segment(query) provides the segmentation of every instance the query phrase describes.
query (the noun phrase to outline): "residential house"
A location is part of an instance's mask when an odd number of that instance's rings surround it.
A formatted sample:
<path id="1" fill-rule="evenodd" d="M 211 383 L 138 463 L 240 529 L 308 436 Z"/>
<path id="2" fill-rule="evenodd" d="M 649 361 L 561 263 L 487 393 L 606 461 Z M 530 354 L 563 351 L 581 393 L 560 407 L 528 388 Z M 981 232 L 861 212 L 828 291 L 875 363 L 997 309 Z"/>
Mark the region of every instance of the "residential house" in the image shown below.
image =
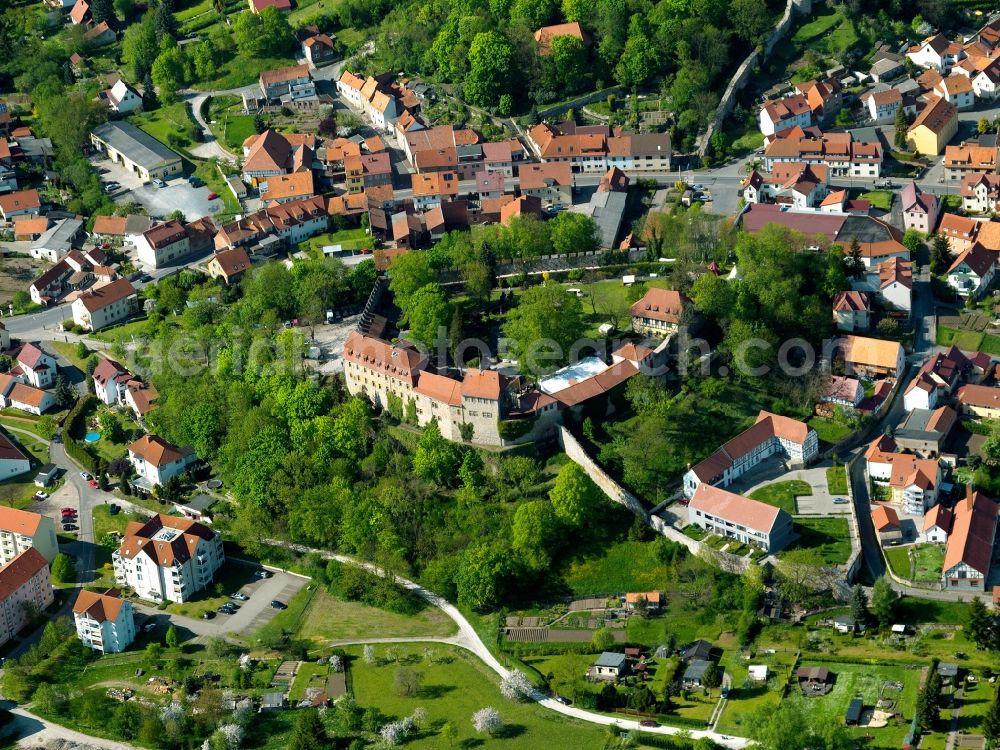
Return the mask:
<path id="1" fill-rule="evenodd" d="M 724 487 L 771 455 L 778 455 L 786 459 L 790 464 L 807 465 L 818 453 L 818 436 L 807 424 L 791 418 L 777 415 L 761 410 L 758 415 L 754 425 L 723 444 L 716 452 L 697 464 L 684 475 L 684 495 L 691 498 L 701 483 Z"/>
<path id="2" fill-rule="evenodd" d="M 8 381 L 4 382 L 2 396 L 0 396 L 0 405 L 6 408 L 13 408 L 39 416 L 57 405 L 56 399 L 53 393 L 19 382 L 16 378 L 12 378 Z M 5 379 L 9 377 L 5 375 L 0 377 Z"/>
<path id="3" fill-rule="evenodd" d="M 587 675 L 588 679 L 598 681 L 616 682 L 628 674 L 628 662 L 624 653 L 612 652 L 602 652 L 588 670 Z"/>
<path id="4" fill-rule="evenodd" d="M 160 602 L 169 601 L 181 603 L 208 586 L 225 559 L 221 535 L 199 522 L 163 514 L 159 514 L 145 522 L 133 521 L 128 524 L 121 544 L 112 556 L 116 581 L 133 589 L 139 598 Z"/>
<path id="5" fill-rule="evenodd" d="M 963 181 L 967 175 L 986 172 L 995 174 L 997 169 L 997 154 L 998 150 L 995 145 L 990 147 L 971 144 L 945 146 L 943 165 L 946 180 L 952 182 Z"/>
<path id="6" fill-rule="evenodd" d="M 57 371 L 57 365 L 55 359 L 33 344 L 27 342 L 16 353 L 12 354 L 17 363 L 11 374 L 23 376 L 27 383 L 37 388 L 45 389 L 53 385 Z"/>
<path id="7" fill-rule="evenodd" d="M 96 396 L 106 405 L 113 406 L 123 402 L 127 383 L 133 379 L 133 375 L 119 363 L 109 358 L 102 357 L 92 374 Z"/>
<path id="8" fill-rule="evenodd" d="M 120 114 L 125 114 L 141 110 L 142 106 L 142 97 L 133 89 L 126 84 L 124 80 L 120 78 L 112 87 L 101 93 L 101 98 L 111 110 Z"/>
<path id="9" fill-rule="evenodd" d="M 912 229 L 929 235 L 936 228 L 940 207 L 940 203 L 935 195 L 921 191 L 914 181 L 910 181 L 901 191 L 901 207 L 903 215 L 904 230 Z"/>
<path id="10" fill-rule="evenodd" d="M 52 517 L 33 512 L 3 506 L 0 510 L 0 565 L 6 565 L 28 549 L 36 549 L 46 561 L 51 563 L 59 552 L 55 524 Z M 0 453 L 5 453 L 9 448 L 0 442 Z M 6 437 L 0 434 L 0 439 L 6 440 Z"/>
<path id="11" fill-rule="evenodd" d="M 996 254 L 986 250 L 980 243 L 975 243 L 957 257 L 947 272 L 947 284 L 961 297 L 979 298 L 991 287 L 996 269 Z"/>
<path id="12" fill-rule="evenodd" d="M 958 388 L 955 393 L 956 403 L 961 414 L 977 417 L 981 419 L 995 419 L 1000 418 L 1000 388 L 976 384 L 967 384 Z"/>
<path id="13" fill-rule="evenodd" d="M 33 257 L 55 263 L 79 244 L 83 234 L 84 223 L 82 219 L 74 218 L 61 218 L 50 221 L 47 229 L 29 246 L 28 253 Z"/>
<path id="14" fill-rule="evenodd" d="M 146 434 L 128 446 L 128 457 L 139 476 L 145 479 L 152 486 L 163 484 L 172 478 L 184 474 L 197 459 L 191 449 L 181 449 L 154 435 Z"/>
<path id="15" fill-rule="evenodd" d="M 945 384 L 942 380 L 931 373 L 921 370 L 909 383 L 904 393 L 904 410 L 910 412 L 916 409 L 932 409 L 936 407 L 941 393 Z"/>
<path id="16" fill-rule="evenodd" d="M 866 376 L 900 378 L 905 368 L 905 358 L 902 346 L 898 342 L 859 336 L 850 335 L 835 340 L 836 348 L 840 351 L 848 371 Z"/>
<path id="17" fill-rule="evenodd" d="M 814 122 L 818 123 L 832 120 L 843 106 L 843 87 L 837 79 L 833 78 L 822 80 L 812 80 L 795 84 L 796 91 L 804 96 L 812 112 Z"/>
<path id="18" fill-rule="evenodd" d="M 870 318 L 872 306 L 871 296 L 867 293 L 858 291 L 844 291 L 839 293 L 834 297 L 832 305 L 834 321 L 838 330 L 850 332 L 867 330 L 870 326 Z"/>
<path id="19" fill-rule="evenodd" d="M 124 404 L 132 411 L 139 422 L 143 423 L 146 415 L 153 410 L 155 401 L 159 394 L 153 386 L 134 378 L 127 382 L 124 397 Z"/>
<path id="20" fill-rule="evenodd" d="M 540 56 L 549 56 L 551 52 L 551 45 L 554 38 L 561 36 L 573 37 L 581 41 L 586 45 L 590 45 L 590 37 L 582 28 L 579 22 L 573 22 L 541 27 L 534 32 L 534 37 Z"/>
<path id="21" fill-rule="evenodd" d="M 996 99 L 1000 88 L 1000 61 L 994 61 L 983 69 L 972 76 L 972 82 L 973 92 L 976 98 L 985 101 L 992 101 Z"/>
<path id="22" fill-rule="evenodd" d="M 274 201 L 283 203 L 311 198 L 315 195 L 315 183 L 312 171 L 302 171 L 289 174 L 283 174 L 267 177 L 258 184 L 261 201 L 267 203 Z"/>
<path id="23" fill-rule="evenodd" d="M 952 511 L 939 503 L 929 509 L 925 514 L 921 533 L 923 541 L 930 543 L 946 544 L 952 527 Z"/>
<path id="24" fill-rule="evenodd" d="M 892 502 L 903 506 L 904 511 L 909 514 L 923 514 L 937 502 L 937 495 L 942 482 L 940 465 L 936 460 L 919 458 L 915 455 L 895 452 L 898 447 L 893 438 L 883 435 L 873 441 L 865 453 L 867 474 L 870 480 L 877 485 L 889 488 Z"/>
<path id="25" fill-rule="evenodd" d="M 93 248 L 86 251 L 71 249 L 63 255 L 58 262 L 36 279 L 29 286 L 29 293 L 33 302 L 46 305 L 62 297 L 65 293 L 85 288 L 95 280 L 95 276 L 99 273 L 110 278 L 113 272 L 102 265 L 105 259 L 104 253 L 99 249 Z"/>
<path id="26" fill-rule="evenodd" d="M 842 376 L 832 375 L 829 380 L 819 398 L 821 402 L 829 403 L 849 409 L 855 409 L 864 398 L 864 388 L 858 379 Z"/>
<path id="27" fill-rule="evenodd" d="M 537 164 L 533 163 L 522 165 L 519 170 L 519 187 L 522 195 L 537 198 L 542 202 L 543 206 L 560 205 L 567 206 L 572 205 L 572 194 L 574 182 L 571 165 L 566 162 L 554 162 Z"/>
<path id="28" fill-rule="evenodd" d="M 490 172 L 485 170 L 476 173 L 476 187 L 475 191 L 480 199 L 498 198 L 505 193 L 505 179 L 503 173 L 499 172 Z"/>
<path id="29" fill-rule="evenodd" d="M 336 48 L 333 40 L 328 34 L 315 34 L 307 38 L 301 42 L 303 56 L 314 66 L 318 66 L 333 61 L 337 56 Z"/>
<path id="30" fill-rule="evenodd" d="M 943 78 L 935 88 L 934 93 L 953 105 L 959 111 L 964 111 L 972 108 L 975 103 L 975 96 L 973 90 L 972 82 L 969 77 L 956 73 Z"/>
<path id="31" fill-rule="evenodd" d="M 133 642 L 136 633 L 132 603 L 122 598 L 117 590 L 111 589 L 101 593 L 80 589 L 73 607 L 73 611 L 77 635 L 81 642 L 87 647 L 102 653 L 121 653 Z"/>
<path id="32" fill-rule="evenodd" d="M 686 664 L 685 670 L 681 678 L 681 683 L 686 689 L 700 688 L 704 686 L 705 678 L 710 669 L 714 668 L 714 662 L 707 660 L 692 660 Z"/>
<path id="33" fill-rule="evenodd" d="M 947 73 L 953 65 L 965 57 L 961 44 L 953 43 L 941 34 L 936 34 L 907 49 L 906 56 L 917 66 L 923 68 L 931 68 L 942 74 Z"/>
<path id="34" fill-rule="evenodd" d="M 138 259 L 144 264 L 155 269 L 184 258 L 191 254 L 191 245 L 190 238 L 183 224 L 177 220 L 170 220 L 154 227 L 143 233 L 136 244 Z"/>
<path id="35" fill-rule="evenodd" d="M 232 285 L 239 282 L 251 267 L 251 261 L 245 250 L 241 247 L 219 251 L 212 257 L 207 265 L 208 274 L 213 278 L 221 278 L 226 285 Z"/>
<path id="36" fill-rule="evenodd" d="M 966 212 L 975 213 L 991 213 L 996 212 L 1000 201 L 1000 175 L 993 173 L 974 172 L 963 175 L 960 193 L 962 200 L 962 207 Z"/>
<path id="37" fill-rule="evenodd" d="M 633 611 L 637 609 L 652 610 L 660 610 L 663 594 L 660 590 L 650 592 L 627 592 L 625 596 L 625 602 L 626 608 Z"/>
<path id="38" fill-rule="evenodd" d="M 501 210 L 500 223 L 506 227 L 512 219 L 521 216 L 533 216 L 538 219 L 542 219 L 542 206 L 541 199 L 535 196 L 522 195 L 509 203 L 503 206 Z"/>
<path id="39" fill-rule="evenodd" d="M 139 311 L 137 291 L 127 279 L 120 278 L 102 286 L 90 288 L 81 293 L 72 304 L 73 317 L 75 324 L 93 332 L 125 320 Z"/>
<path id="40" fill-rule="evenodd" d="M 38 191 L 34 189 L 29 189 L 0 195 L 0 218 L 7 222 L 12 222 L 15 217 L 29 215 L 36 215 L 40 213 L 41 205 Z"/>
<path id="41" fill-rule="evenodd" d="M 918 408 L 909 412 L 904 421 L 895 431 L 893 435 L 895 442 L 901 450 L 913 453 L 924 458 L 932 458 L 940 455 L 946 441 L 958 419 L 957 413 L 949 406 L 940 406 L 934 410 Z"/>
<path id="42" fill-rule="evenodd" d="M 32 615 L 43 611 L 53 604 L 54 596 L 48 561 L 35 549 L 27 549 L 0 569 L 0 646 L 14 638 L 22 630 L 30 624 Z"/>
<path id="43" fill-rule="evenodd" d="M 870 91 L 860 98 L 867 111 L 869 118 L 876 124 L 894 123 L 897 111 L 903 106 L 903 95 L 896 87 L 881 91 Z"/>
<path id="44" fill-rule="evenodd" d="M 883 83 L 892 81 L 902 76 L 905 72 L 905 68 L 900 57 L 891 53 L 887 54 L 883 52 L 883 56 L 877 59 L 872 66 L 869 73 L 874 81 L 878 83 Z"/>
<path id="45" fill-rule="evenodd" d="M 92 49 L 116 42 L 117 34 L 110 26 L 107 21 L 102 21 L 85 32 L 83 36 L 84 42 Z"/>
<path id="46" fill-rule="evenodd" d="M 877 505 L 872 511 L 871 515 L 876 534 L 882 546 L 899 543 L 903 537 L 899 518 L 895 509 L 886 505 Z"/>
<path id="47" fill-rule="evenodd" d="M 121 164 L 130 171 L 140 176 L 144 183 L 156 178 L 165 180 L 182 172 L 181 157 L 148 134 L 125 120 L 108 122 L 96 127 L 91 133 L 91 140 L 94 146 L 114 162 Z"/>
<path id="48" fill-rule="evenodd" d="M 813 112 L 808 101 L 803 94 L 794 94 L 783 99 L 771 100 L 765 103 L 760 112 L 759 119 L 759 128 L 766 138 L 772 137 L 777 133 L 796 126 L 806 128 L 813 124 Z"/>
<path id="49" fill-rule="evenodd" d="M 951 515 L 951 528 L 948 534 L 942 570 L 942 577 L 945 588 L 951 590 L 965 589 L 983 592 L 989 574 L 996 534 L 998 505 L 981 492 L 973 491 L 970 485 L 964 499 L 956 503 Z"/>
<path id="50" fill-rule="evenodd" d="M 302 100 L 316 99 L 315 83 L 313 83 L 311 70 L 308 64 L 303 64 L 284 68 L 262 71 L 259 76 L 259 84 L 263 97 L 268 101 L 279 101 L 284 104 L 293 104 Z"/>
<path id="51" fill-rule="evenodd" d="M 668 335 L 677 331 L 684 317 L 685 305 L 684 299 L 680 293 L 674 290 L 655 288 L 649 288 L 641 299 L 632 304 L 630 311 L 632 322 L 632 330 L 637 333 L 660 336 Z"/>
<path id="52" fill-rule="evenodd" d="M 254 186 L 269 177 L 293 173 L 311 172 L 316 142 L 315 136 L 311 134 L 285 134 L 269 129 L 259 135 L 247 137 L 243 145 L 244 160 L 241 173 L 242 179 Z"/>
<path id="53" fill-rule="evenodd" d="M 85 26 L 90 24 L 91 19 L 90 6 L 86 0 L 77 0 L 70 11 L 69 16 L 72 24 Z"/>
<path id="54" fill-rule="evenodd" d="M 691 497 L 688 508 L 688 520 L 705 531 L 746 544 L 751 544 L 768 552 L 777 551 L 790 542 L 793 535 L 792 517 L 782 509 L 732 493 L 706 483 L 700 483 Z"/>
<path id="55" fill-rule="evenodd" d="M 953 104 L 940 97 L 933 97 L 926 103 L 924 108 L 907 131 L 907 143 L 915 150 L 923 155 L 937 155 L 941 153 L 947 143 L 955 136 L 958 126 L 958 110 Z"/>
<path id="56" fill-rule="evenodd" d="M 452 200 L 458 195 L 458 175 L 453 172 L 432 172 L 412 175 L 412 191 L 414 206 L 419 212 L 441 204 L 444 200 Z"/>
<path id="57" fill-rule="evenodd" d="M 971 218 L 945 212 L 941 217 L 937 232 L 947 238 L 951 252 L 956 255 L 963 253 L 973 246 L 980 224 Z"/>
<path id="58" fill-rule="evenodd" d="M 364 105 L 364 100 L 361 94 L 361 91 L 366 81 L 350 71 L 345 69 L 338 80 L 337 85 L 338 94 L 345 99 L 356 108 L 361 109 Z"/>

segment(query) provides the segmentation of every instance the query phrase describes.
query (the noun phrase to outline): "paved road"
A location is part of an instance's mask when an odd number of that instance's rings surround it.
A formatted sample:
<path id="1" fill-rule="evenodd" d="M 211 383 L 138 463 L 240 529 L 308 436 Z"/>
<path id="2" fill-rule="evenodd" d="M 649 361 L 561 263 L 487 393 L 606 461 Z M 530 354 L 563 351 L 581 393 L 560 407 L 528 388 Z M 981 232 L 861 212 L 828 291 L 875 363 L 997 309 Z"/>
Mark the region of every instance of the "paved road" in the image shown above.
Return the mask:
<path id="1" fill-rule="evenodd" d="M 650 727 L 640 727 L 638 722 L 597 714 L 571 706 L 564 705 L 540 692 L 531 695 L 533 700 L 547 709 L 581 720 L 606 726 L 615 725 L 624 730 L 638 730 L 657 734 L 674 735 L 684 732 L 696 739 L 707 737 L 716 743 L 731 748 L 746 748 L 751 744 L 748 738 L 723 735 L 710 731 L 691 731 L 668 726 Z M 463 648 L 473 653 L 502 678 L 507 676 L 508 672 L 484 644 L 473 627 L 457 608 L 440 596 L 413 582 L 399 576 L 395 576 L 396 583 L 412 591 L 422 598 L 440 609 L 454 621 L 459 631 L 457 635 L 441 641 Z M 266 540 L 267 544 L 283 547 L 305 554 L 318 554 L 325 559 L 333 559 L 345 564 L 361 567 L 379 576 L 385 575 L 383 570 L 372 564 L 349 557 L 299 545 L 285 543 L 278 540 Z M 424 639 L 404 639 L 408 641 Z"/>

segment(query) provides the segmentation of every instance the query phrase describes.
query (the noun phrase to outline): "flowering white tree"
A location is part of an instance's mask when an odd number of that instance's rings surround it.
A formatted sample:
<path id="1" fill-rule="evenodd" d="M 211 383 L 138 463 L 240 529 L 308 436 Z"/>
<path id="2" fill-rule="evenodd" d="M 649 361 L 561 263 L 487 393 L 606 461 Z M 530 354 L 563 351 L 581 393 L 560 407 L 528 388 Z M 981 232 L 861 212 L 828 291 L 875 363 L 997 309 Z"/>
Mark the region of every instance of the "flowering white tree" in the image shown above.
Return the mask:
<path id="1" fill-rule="evenodd" d="M 371 645 L 365 645 L 363 651 L 363 659 L 366 664 L 371 665 L 375 663 L 375 648 Z"/>
<path id="2" fill-rule="evenodd" d="M 509 671 L 502 681 L 500 689 L 503 696 L 510 700 L 520 700 L 530 695 L 533 689 L 531 682 L 523 672 L 515 669 Z"/>
<path id="3" fill-rule="evenodd" d="M 405 737 L 405 732 L 401 722 L 395 722 L 385 725 L 381 728 L 380 733 L 381 739 L 386 745 L 393 746 L 399 745 Z"/>
<path id="4" fill-rule="evenodd" d="M 414 725 L 418 727 L 422 726 L 426 721 L 428 717 L 427 711 L 422 707 L 416 707 L 414 710 L 410 718 Z"/>
<path id="5" fill-rule="evenodd" d="M 484 732 L 492 735 L 504 726 L 504 722 L 499 712 L 494 707 L 485 707 L 474 713 L 472 717 L 472 722 L 474 727 L 477 732 Z"/>
<path id="6" fill-rule="evenodd" d="M 329 660 L 330 667 L 334 673 L 340 673 L 344 671 L 344 667 L 343 658 L 339 655 L 332 655 Z"/>
<path id="7" fill-rule="evenodd" d="M 237 724 L 225 724 L 220 726 L 218 730 L 227 744 L 228 750 L 239 750 L 242 744 L 244 737 L 244 728 Z"/>

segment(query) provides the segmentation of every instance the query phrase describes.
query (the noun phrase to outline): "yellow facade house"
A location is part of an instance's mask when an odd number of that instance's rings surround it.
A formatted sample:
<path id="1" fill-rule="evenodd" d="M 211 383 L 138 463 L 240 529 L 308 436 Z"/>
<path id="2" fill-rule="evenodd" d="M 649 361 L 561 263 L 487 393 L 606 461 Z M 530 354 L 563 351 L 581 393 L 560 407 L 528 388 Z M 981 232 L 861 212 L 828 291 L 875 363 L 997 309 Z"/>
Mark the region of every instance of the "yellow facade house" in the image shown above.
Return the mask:
<path id="1" fill-rule="evenodd" d="M 907 132 L 907 142 L 911 148 L 923 155 L 939 155 L 955 135 L 958 127 L 958 111 L 954 105 L 939 97 L 935 97 L 929 100 Z"/>

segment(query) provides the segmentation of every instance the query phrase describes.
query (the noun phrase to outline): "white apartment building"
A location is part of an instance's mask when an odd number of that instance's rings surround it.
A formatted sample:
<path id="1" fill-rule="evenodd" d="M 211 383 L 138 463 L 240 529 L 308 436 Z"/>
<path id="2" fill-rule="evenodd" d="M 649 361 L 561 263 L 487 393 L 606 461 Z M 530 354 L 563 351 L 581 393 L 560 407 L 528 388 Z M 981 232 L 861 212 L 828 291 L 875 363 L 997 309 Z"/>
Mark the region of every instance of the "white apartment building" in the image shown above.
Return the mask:
<path id="1" fill-rule="evenodd" d="M 32 611 L 41 612 L 50 606 L 55 600 L 48 561 L 35 549 L 27 549 L 0 569 L 0 646 L 12 639 L 29 624 L 29 616 Z"/>
<path id="2" fill-rule="evenodd" d="M 51 563 L 59 553 L 54 520 L 50 517 L 28 511 L 3 506 L 0 510 L 0 565 L 5 565 L 25 551 L 32 548 L 38 550 L 47 562 Z"/>
<path id="3" fill-rule="evenodd" d="M 178 517 L 159 514 L 145 523 L 136 521 L 129 524 L 120 547 L 113 554 L 113 563 L 117 582 L 133 589 L 140 598 L 158 602 L 164 601 L 183 602 L 210 584 L 215 573 L 225 561 L 221 535 L 201 523 Z"/>
<path id="4" fill-rule="evenodd" d="M 131 602 L 124 600 L 116 590 L 112 589 L 102 594 L 81 589 L 73 608 L 75 624 L 78 638 L 86 647 L 105 653 L 118 653 L 123 651 L 131 644 L 135 637 L 135 625 L 133 608 Z"/>
<path id="5" fill-rule="evenodd" d="M 197 458 L 190 449 L 181 449 L 154 435 L 147 434 L 128 446 L 129 459 L 138 474 L 152 486 L 163 484 L 173 477 L 182 475 Z"/>

